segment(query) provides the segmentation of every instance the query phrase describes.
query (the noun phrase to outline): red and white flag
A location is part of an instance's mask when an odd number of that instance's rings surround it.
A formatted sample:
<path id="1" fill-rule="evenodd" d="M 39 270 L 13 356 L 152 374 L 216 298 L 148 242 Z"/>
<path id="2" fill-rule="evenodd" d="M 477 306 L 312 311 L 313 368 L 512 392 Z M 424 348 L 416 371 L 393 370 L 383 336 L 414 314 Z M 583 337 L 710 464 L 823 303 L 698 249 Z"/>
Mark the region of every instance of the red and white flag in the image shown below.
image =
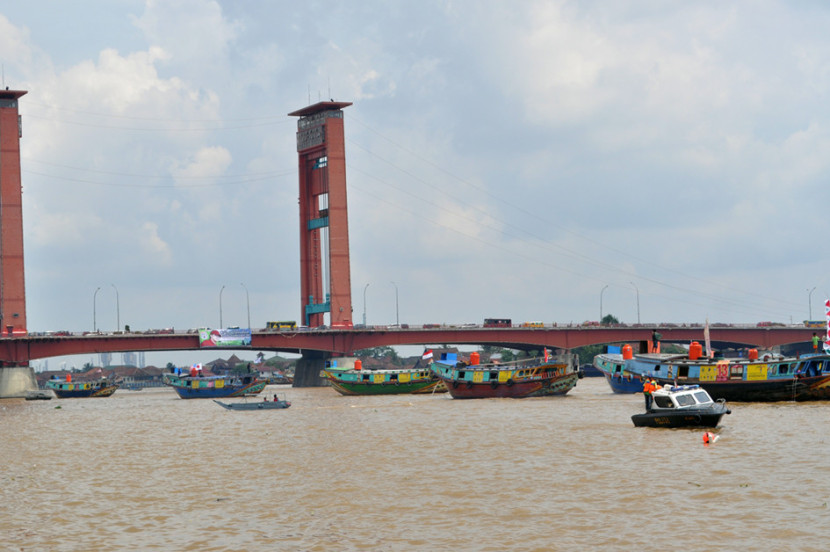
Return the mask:
<path id="1" fill-rule="evenodd" d="M 706 350 L 707 358 L 713 358 L 714 355 L 711 346 L 710 332 L 708 318 L 707 316 L 704 331 L 704 337 Z"/>
<path id="2" fill-rule="evenodd" d="M 424 360 L 427 360 L 433 358 L 433 352 L 430 348 L 430 350 L 425 351 L 422 356 L 423 361 Z"/>
<path id="3" fill-rule="evenodd" d="M 544 362 L 546 363 L 548 362 L 550 358 L 550 354 L 548 349 L 545 346 L 544 351 Z"/>

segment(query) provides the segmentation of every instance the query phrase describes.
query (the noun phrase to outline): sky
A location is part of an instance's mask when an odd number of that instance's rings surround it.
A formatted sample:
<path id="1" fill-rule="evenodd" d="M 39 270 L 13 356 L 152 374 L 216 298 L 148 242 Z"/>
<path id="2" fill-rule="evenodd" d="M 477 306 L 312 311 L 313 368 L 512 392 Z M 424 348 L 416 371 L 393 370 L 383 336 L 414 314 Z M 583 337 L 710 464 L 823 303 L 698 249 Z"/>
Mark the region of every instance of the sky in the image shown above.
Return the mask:
<path id="1" fill-rule="evenodd" d="M 486 317 L 574 324 L 611 314 L 626 323 L 791 322 L 822 318 L 830 287 L 830 260 L 824 252 L 830 221 L 824 211 L 830 167 L 830 5 L 812 1 L 449 1 L 284 2 L 92 0 L 80 3 L 32 0 L 0 7 L 0 60 L 4 87 L 29 91 L 20 101 L 25 265 L 29 331 L 134 329 L 215 327 L 235 325 L 262 328 L 267 320 L 300 320 L 299 213 L 295 110 L 322 100 L 353 102 L 344 109 L 354 321 L 372 324 L 480 323 Z"/>

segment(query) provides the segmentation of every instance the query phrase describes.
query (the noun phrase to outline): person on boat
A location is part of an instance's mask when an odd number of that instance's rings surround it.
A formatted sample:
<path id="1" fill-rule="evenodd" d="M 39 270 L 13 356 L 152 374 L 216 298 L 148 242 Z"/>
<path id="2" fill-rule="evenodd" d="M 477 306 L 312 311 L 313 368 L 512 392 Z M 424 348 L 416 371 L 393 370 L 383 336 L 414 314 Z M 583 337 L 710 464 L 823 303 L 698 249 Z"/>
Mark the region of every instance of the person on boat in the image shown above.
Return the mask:
<path id="1" fill-rule="evenodd" d="M 273 402 L 278 402 L 278 398 L 276 394 L 274 394 L 273 397 Z"/>
<path id="2" fill-rule="evenodd" d="M 652 333 L 652 353 L 660 353 L 660 347 L 659 343 L 662 336 L 655 328 Z"/>
<path id="3" fill-rule="evenodd" d="M 645 404 L 646 412 L 650 412 L 652 401 L 652 397 L 651 393 L 654 391 L 654 386 L 652 382 L 649 378 L 644 378 L 643 388 L 643 392 L 645 400 Z"/>
<path id="4" fill-rule="evenodd" d="M 817 352 L 818 350 L 819 338 L 816 332 L 813 332 L 812 341 L 813 348 L 814 352 Z"/>

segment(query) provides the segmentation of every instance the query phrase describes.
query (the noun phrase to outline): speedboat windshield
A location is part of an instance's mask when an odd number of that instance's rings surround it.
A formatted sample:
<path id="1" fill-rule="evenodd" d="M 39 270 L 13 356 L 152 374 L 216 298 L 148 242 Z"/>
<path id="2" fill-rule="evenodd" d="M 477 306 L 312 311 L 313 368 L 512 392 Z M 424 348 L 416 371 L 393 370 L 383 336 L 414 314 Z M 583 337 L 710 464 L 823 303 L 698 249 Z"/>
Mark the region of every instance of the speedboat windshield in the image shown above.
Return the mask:
<path id="1" fill-rule="evenodd" d="M 695 393 L 694 396 L 698 403 L 705 404 L 713 402 L 711 398 L 706 391 L 702 390 Z"/>

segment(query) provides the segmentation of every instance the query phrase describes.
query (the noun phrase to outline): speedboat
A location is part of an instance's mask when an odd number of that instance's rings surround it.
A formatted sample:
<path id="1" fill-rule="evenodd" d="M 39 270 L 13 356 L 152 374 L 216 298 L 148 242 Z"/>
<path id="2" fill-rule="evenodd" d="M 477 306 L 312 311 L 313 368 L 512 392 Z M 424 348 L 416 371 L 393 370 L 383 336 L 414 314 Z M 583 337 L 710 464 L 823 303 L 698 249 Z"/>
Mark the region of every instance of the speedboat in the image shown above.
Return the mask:
<path id="1" fill-rule="evenodd" d="M 647 412 L 633 415 L 632 420 L 636 427 L 717 427 L 723 415 L 731 413 L 723 399 L 714 401 L 706 390 L 697 385 L 690 385 L 674 386 L 668 385 L 652 392 L 653 402 L 651 409 Z"/>

